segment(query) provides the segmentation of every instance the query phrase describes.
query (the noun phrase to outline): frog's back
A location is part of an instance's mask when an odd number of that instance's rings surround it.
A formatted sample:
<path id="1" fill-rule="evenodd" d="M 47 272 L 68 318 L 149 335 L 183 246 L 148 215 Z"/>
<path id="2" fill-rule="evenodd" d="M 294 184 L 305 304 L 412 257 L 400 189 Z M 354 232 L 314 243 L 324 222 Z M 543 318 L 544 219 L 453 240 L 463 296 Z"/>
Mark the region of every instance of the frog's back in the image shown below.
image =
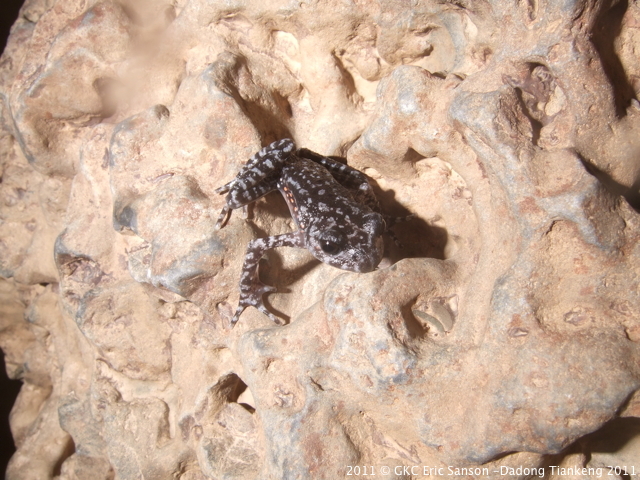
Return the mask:
<path id="1" fill-rule="evenodd" d="M 325 223 L 327 227 L 342 224 L 345 216 L 363 215 L 372 211 L 368 207 L 355 201 L 351 192 L 335 180 L 333 176 L 322 166 L 308 159 L 297 157 L 283 168 L 278 184 L 278 188 L 287 202 L 292 216 L 298 227 L 303 230 L 312 222 L 319 223 Z"/>

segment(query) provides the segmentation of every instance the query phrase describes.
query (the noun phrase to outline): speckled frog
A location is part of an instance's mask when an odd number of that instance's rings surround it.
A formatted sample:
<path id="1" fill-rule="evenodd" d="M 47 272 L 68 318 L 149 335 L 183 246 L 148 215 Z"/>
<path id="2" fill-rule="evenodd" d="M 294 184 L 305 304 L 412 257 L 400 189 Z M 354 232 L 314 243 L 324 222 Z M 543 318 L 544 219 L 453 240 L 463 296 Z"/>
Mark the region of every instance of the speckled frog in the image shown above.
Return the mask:
<path id="1" fill-rule="evenodd" d="M 262 299 L 263 294 L 277 290 L 273 287 L 264 284 L 259 280 L 258 263 L 266 251 L 280 246 L 307 248 L 318 260 L 340 269 L 364 273 L 374 270 L 382 259 L 383 251 L 383 234 L 386 229 L 385 218 L 377 211 L 377 200 L 369 182 L 363 173 L 337 161 L 305 149 L 297 149 L 293 141 L 288 138 L 275 142 L 264 148 L 252 157 L 232 181 L 217 189 L 215 193 L 226 194 L 226 203 L 216 224 L 216 229 L 224 228 L 232 210 L 245 206 L 272 191 L 278 189 L 285 199 L 298 230 L 290 233 L 252 240 L 248 245 L 240 282 L 240 297 L 238 306 L 231 323 L 232 328 L 248 306 L 253 306 L 273 320 L 277 324 L 283 324 L 281 320 L 266 309 Z"/>

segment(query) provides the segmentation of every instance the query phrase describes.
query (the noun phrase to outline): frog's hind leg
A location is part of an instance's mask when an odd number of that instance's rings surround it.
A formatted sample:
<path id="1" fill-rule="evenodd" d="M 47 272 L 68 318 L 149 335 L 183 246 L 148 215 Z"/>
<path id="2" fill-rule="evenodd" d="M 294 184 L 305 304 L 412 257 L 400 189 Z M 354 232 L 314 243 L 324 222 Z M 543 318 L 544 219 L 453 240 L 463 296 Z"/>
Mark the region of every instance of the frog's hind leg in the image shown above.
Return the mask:
<path id="1" fill-rule="evenodd" d="M 214 191 L 217 193 L 223 194 L 228 192 L 227 200 L 231 208 L 236 208 L 256 200 L 253 194 L 253 188 L 258 186 L 266 179 L 280 172 L 289 159 L 291 152 L 295 149 L 295 145 L 291 139 L 284 139 L 275 142 L 264 148 L 251 157 L 233 180 Z"/>
<path id="2" fill-rule="evenodd" d="M 245 197 L 251 199 L 243 203 L 232 197 L 231 198 L 232 192 L 228 194 L 226 199 L 227 203 L 222 209 L 216 223 L 214 228 L 217 230 L 224 228 L 231 214 L 231 211 L 238 208 L 243 207 L 273 191 L 278 189 L 278 183 L 279 175 L 273 175 L 269 178 L 265 179 L 260 183 L 250 188 L 242 193 Z M 226 187 L 226 185 L 215 191 L 218 193 L 225 193 L 225 191 L 217 191 Z"/>
<path id="3" fill-rule="evenodd" d="M 275 287 L 269 286 L 262 283 L 259 278 L 259 261 L 268 250 L 282 246 L 304 248 L 304 236 L 303 232 L 298 231 L 291 233 L 252 240 L 248 245 L 240 281 L 240 295 L 239 304 L 233 317 L 230 323 L 232 328 L 237 322 L 240 316 L 245 309 L 251 305 L 267 316 L 278 325 L 282 325 L 284 321 L 267 310 L 263 302 L 262 297 L 264 294 L 276 291 Z"/>
<path id="4" fill-rule="evenodd" d="M 234 179 L 230 182 L 215 190 L 219 194 L 226 194 L 226 204 L 222 210 L 215 227 L 217 229 L 223 228 L 227 221 L 232 210 L 239 208 L 257 200 L 277 188 L 277 182 L 281 170 L 290 159 L 290 155 L 295 149 L 295 145 L 291 139 L 284 139 L 272 143 L 252 156 Z"/>
<path id="5" fill-rule="evenodd" d="M 273 142 L 259 151 L 250 158 L 238 174 L 235 180 L 242 179 L 243 188 L 247 188 L 256 185 L 273 173 L 280 171 L 289 158 L 291 153 L 295 150 L 295 143 L 290 139 L 286 138 L 281 140 Z"/>

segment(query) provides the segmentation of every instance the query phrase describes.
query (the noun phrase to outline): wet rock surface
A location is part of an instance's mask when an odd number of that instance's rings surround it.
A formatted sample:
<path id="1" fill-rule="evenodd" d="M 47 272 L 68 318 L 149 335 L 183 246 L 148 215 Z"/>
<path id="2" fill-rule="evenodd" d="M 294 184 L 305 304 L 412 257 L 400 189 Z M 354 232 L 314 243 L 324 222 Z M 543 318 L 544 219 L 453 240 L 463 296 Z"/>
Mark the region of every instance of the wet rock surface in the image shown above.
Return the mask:
<path id="1" fill-rule="evenodd" d="M 0 340 L 10 376 L 24 382 L 10 419 L 17 450 L 8 468 L 7 479 L 323 478 L 366 477 L 350 467 L 368 465 L 380 478 L 406 478 L 429 465 L 431 477 L 456 477 L 493 477 L 525 478 L 522 469 L 545 468 L 550 478 L 565 478 L 569 468 L 635 467 L 640 473 L 640 399 L 640 171 L 639 41 L 640 9 L 634 2 L 437 2 L 309 3 L 34 0 L 25 3 L 0 64 L 0 199 Z M 260 278 L 279 290 L 267 298 L 268 308 L 291 320 L 281 328 L 251 308 L 232 331 L 228 326 L 238 299 L 238 283 L 248 241 L 293 230 L 285 202 L 276 193 L 259 200 L 246 218 L 237 212 L 222 231 L 213 228 L 224 199 L 213 191 L 234 177 L 243 162 L 263 146 L 283 136 L 322 154 L 339 156 L 371 177 L 386 214 L 416 216 L 394 228 L 400 245 L 388 239 L 381 268 L 368 274 L 348 273 L 317 262 L 307 251 L 283 248 L 267 253 Z"/>

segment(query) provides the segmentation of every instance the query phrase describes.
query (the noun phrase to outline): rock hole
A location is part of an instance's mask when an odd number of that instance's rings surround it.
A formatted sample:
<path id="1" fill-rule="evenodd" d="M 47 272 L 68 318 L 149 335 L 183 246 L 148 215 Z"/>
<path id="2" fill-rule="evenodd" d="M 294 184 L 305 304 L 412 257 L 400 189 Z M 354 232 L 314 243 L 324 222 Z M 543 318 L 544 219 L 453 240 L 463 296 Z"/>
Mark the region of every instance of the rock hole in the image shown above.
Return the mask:
<path id="1" fill-rule="evenodd" d="M 457 312 L 458 298 L 456 294 L 448 297 L 435 297 L 427 299 L 422 299 L 418 297 L 412 302 L 405 307 L 409 311 L 404 317 L 412 317 L 414 322 L 418 324 L 424 335 L 428 334 L 431 337 L 441 337 L 447 334 L 453 329 Z"/>
<path id="2" fill-rule="evenodd" d="M 428 329 L 424 327 L 422 323 L 418 321 L 412 310 L 413 303 L 401 306 L 401 314 L 408 332 L 412 338 L 422 338 L 428 333 Z"/>
<path id="3" fill-rule="evenodd" d="M 278 139 L 291 138 L 291 133 L 286 125 L 293 114 L 292 108 L 287 98 L 273 90 L 267 90 L 265 94 L 256 97 L 253 92 L 247 89 L 246 85 L 257 85 L 266 90 L 266 86 L 261 85 L 261 79 L 254 76 L 254 72 L 249 68 L 247 60 L 244 56 L 226 52 L 220 54 L 209 70 L 209 77 L 218 89 L 234 98 L 244 113 L 259 132 L 265 146 Z"/>
<path id="4" fill-rule="evenodd" d="M 75 453 L 75 445 L 70 435 L 66 444 L 59 458 L 56 462 L 53 469 L 53 477 L 58 477 L 61 473 L 62 463 Z"/>
<path id="5" fill-rule="evenodd" d="M 532 133 L 532 140 L 531 140 L 534 145 L 537 145 L 540 138 L 540 136 L 543 125 L 541 121 L 537 119 L 534 112 L 532 112 L 531 103 L 527 98 L 527 93 L 523 89 L 518 87 L 515 90 L 518 99 L 522 107 L 522 111 L 525 116 L 529 121 L 531 125 Z"/>
<path id="6" fill-rule="evenodd" d="M 255 405 L 248 403 L 253 401 L 253 398 L 245 383 L 240 378 L 237 374 L 231 373 L 221 378 L 214 388 L 217 390 L 219 395 L 228 403 L 237 403 L 251 413 L 255 412 Z"/>
<path id="7" fill-rule="evenodd" d="M 590 452 L 591 456 L 596 456 L 600 453 L 605 454 L 611 454 L 622 451 L 640 438 L 640 418 L 634 417 L 619 417 L 613 419 L 606 423 L 599 429 L 579 439 L 571 446 L 566 450 L 569 452 L 575 451 L 574 448 Z M 622 473 L 625 473 L 623 469 Z"/>
<path id="8" fill-rule="evenodd" d="M 0 443 L 3 447 L 0 451 L 0 472 L 4 472 L 11 457 L 16 451 L 9 423 L 9 415 L 19 393 L 23 383 L 19 380 L 15 374 L 20 372 L 13 372 L 11 379 L 7 374 L 4 352 L 0 349 L 0 387 L 3 393 L 0 397 Z"/>
<path id="9" fill-rule="evenodd" d="M 537 18 L 538 14 L 538 1 L 536 0 L 527 0 L 523 2 L 527 11 L 527 14 L 530 21 L 534 21 Z"/>
<path id="10" fill-rule="evenodd" d="M 622 196 L 626 199 L 630 206 L 640 213 L 640 174 L 635 180 L 631 187 L 628 187 L 616 181 L 607 173 L 601 170 L 589 161 L 581 156 L 578 156 L 586 171 L 597 179 L 604 187 L 607 191 L 616 196 Z"/>
<path id="11" fill-rule="evenodd" d="M 628 0 L 622 0 L 601 15 L 592 32 L 592 42 L 598 52 L 605 73 L 613 87 L 617 114 L 621 118 L 625 116 L 627 109 L 636 95 L 632 84 L 616 51 L 615 43 L 621 34 L 624 15 L 627 11 L 629 4 Z"/>
<path id="12" fill-rule="evenodd" d="M 504 75 L 503 80 L 513 88 L 515 92 L 524 115 L 529 120 L 532 131 L 532 142 L 537 145 L 540 138 L 541 131 L 544 126 L 552 122 L 556 112 L 551 115 L 547 114 L 548 104 L 553 101 L 553 96 L 557 88 L 555 78 L 550 71 L 545 65 L 535 62 L 528 62 L 520 73 L 516 78 Z"/>

